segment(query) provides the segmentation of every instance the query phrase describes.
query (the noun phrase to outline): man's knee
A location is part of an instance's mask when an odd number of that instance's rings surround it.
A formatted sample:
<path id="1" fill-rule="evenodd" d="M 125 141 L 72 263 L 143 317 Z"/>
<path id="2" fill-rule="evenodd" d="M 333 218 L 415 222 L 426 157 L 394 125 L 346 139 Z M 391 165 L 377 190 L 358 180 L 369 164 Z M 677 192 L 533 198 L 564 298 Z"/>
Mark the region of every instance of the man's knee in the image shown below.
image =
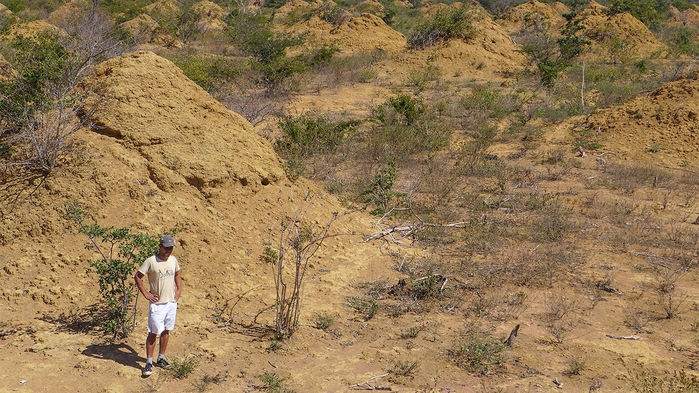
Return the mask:
<path id="1" fill-rule="evenodd" d="M 169 330 L 163 330 L 161 333 L 161 337 L 169 335 Z"/>

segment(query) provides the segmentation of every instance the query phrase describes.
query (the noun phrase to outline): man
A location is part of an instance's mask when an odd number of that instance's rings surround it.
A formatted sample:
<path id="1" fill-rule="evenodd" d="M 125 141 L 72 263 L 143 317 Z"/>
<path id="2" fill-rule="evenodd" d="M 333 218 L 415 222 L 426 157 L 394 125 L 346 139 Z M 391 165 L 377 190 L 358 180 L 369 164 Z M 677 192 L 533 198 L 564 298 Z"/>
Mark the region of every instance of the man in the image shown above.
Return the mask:
<path id="1" fill-rule="evenodd" d="M 170 364 L 165 360 L 164 355 L 166 351 L 169 337 L 169 332 L 174 328 L 177 308 L 177 302 L 180 297 L 182 289 L 179 264 L 176 258 L 171 254 L 175 244 L 174 238 L 168 234 L 161 238 L 158 253 L 145 260 L 136 273 L 134 278 L 138 289 L 150 303 L 149 307 L 148 328 L 149 333 L 146 342 L 147 362 L 141 374 L 146 377 L 152 374 L 153 360 L 153 353 L 157 336 L 160 335 L 159 346 L 159 354 L 155 364 L 165 369 L 171 368 Z M 146 291 L 142 279 L 147 274 L 150 290 Z"/>

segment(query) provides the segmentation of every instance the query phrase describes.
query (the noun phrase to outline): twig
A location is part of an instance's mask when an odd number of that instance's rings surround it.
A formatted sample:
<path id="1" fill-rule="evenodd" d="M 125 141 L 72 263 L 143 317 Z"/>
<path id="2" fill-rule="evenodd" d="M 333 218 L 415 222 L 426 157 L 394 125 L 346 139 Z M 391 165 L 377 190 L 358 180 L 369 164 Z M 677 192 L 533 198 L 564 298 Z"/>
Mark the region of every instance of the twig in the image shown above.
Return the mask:
<path id="1" fill-rule="evenodd" d="M 273 367 L 273 368 L 277 368 L 279 367 L 275 365 L 268 360 L 269 365 Z"/>
<path id="2" fill-rule="evenodd" d="M 613 339 L 617 339 L 634 340 L 640 340 L 640 337 L 636 336 L 619 336 L 608 334 L 605 335 L 608 337 Z"/>
<path id="3" fill-rule="evenodd" d="M 384 378 L 391 373 L 386 373 L 381 375 L 375 376 L 364 382 L 355 384 L 350 386 L 353 390 L 375 390 L 392 391 L 392 388 L 388 386 L 372 385 L 370 382 L 377 379 Z"/>
<path id="4" fill-rule="evenodd" d="M 519 327 L 520 329 L 520 324 L 517 324 L 512 330 L 509 336 L 505 342 L 504 343 L 506 346 L 510 347 L 514 341 L 514 338 L 518 335 Z"/>

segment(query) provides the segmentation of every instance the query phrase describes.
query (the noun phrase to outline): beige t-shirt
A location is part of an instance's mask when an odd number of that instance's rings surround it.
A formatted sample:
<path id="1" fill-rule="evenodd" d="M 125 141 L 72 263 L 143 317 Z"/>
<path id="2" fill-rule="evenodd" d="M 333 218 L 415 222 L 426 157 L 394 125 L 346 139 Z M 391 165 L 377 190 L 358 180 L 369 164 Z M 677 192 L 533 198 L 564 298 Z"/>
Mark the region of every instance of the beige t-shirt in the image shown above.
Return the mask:
<path id="1" fill-rule="evenodd" d="M 163 260 L 154 255 L 144 261 L 138 270 L 141 274 L 147 275 L 150 287 L 150 293 L 158 295 L 159 299 L 157 304 L 161 304 L 171 302 L 175 302 L 175 293 L 176 289 L 175 280 L 175 273 L 181 270 L 177 259 L 171 255 L 167 260 Z"/>

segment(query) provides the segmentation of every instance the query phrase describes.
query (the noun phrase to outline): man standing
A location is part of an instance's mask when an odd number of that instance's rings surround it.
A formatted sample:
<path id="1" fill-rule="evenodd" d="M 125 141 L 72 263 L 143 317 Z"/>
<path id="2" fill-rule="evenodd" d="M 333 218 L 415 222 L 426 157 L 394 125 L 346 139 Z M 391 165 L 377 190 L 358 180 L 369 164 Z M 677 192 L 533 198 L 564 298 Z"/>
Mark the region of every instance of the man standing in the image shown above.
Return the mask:
<path id="1" fill-rule="evenodd" d="M 155 364 L 165 369 L 171 368 L 170 364 L 165 360 L 164 355 L 166 351 L 169 337 L 169 332 L 174 328 L 177 308 L 177 302 L 181 294 L 182 288 L 179 263 L 175 257 L 171 255 L 175 242 L 173 237 L 165 234 L 160 241 L 158 254 L 152 256 L 145 260 L 136 273 L 134 278 L 138 289 L 149 302 L 148 332 L 146 344 L 147 362 L 141 374 L 146 377 L 152 374 L 153 360 L 153 353 L 157 336 L 160 335 L 159 346 L 159 354 Z M 146 291 L 142 279 L 147 274 L 150 291 Z"/>

